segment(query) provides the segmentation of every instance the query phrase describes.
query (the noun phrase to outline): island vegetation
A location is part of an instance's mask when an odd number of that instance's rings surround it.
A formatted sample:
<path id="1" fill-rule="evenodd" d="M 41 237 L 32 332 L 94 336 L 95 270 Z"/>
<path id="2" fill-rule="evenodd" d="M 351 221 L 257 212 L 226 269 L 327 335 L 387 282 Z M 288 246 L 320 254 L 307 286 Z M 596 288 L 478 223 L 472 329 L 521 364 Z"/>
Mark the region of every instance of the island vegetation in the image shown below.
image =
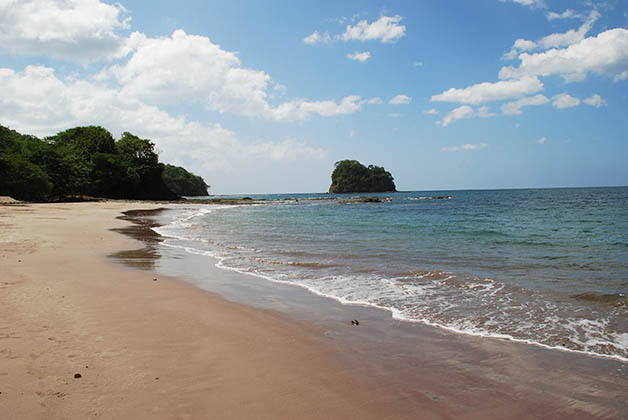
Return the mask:
<path id="1" fill-rule="evenodd" d="M 382 167 L 373 165 L 366 166 L 355 160 L 343 160 L 335 163 L 335 167 L 331 177 L 332 183 L 329 189 L 329 193 L 354 193 L 377 192 L 396 192 L 393 176 Z"/>
<path id="2" fill-rule="evenodd" d="M 123 133 L 120 139 L 115 140 L 109 131 L 99 126 L 75 127 L 43 139 L 19 133 L 6 127 L 0 126 L 0 194 L 27 201 L 52 201 L 69 199 L 73 197 L 86 196 L 121 199 L 137 199 L 170 200 L 178 199 L 180 195 L 198 195 L 200 184 L 205 187 L 203 195 L 207 195 L 207 186 L 201 178 L 183 169 L 172 166 L 169 170 L 159 159 L 153 143 L 147 139 L 142 139 L 128 132 Z M 186 189 L 193 184 L 193 189 Z"/>

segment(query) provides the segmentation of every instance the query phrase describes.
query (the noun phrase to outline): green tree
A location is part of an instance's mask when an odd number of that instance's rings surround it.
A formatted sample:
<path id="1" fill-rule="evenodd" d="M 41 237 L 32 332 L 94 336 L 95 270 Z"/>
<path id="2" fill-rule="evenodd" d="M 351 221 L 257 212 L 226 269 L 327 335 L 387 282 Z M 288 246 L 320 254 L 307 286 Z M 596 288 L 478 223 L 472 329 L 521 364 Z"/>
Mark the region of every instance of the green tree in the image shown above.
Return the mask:
<path id="1" fill-rule="evenodd" d="M 43 200 L 52 192 L 53 185 L 49 176 L 37 161 L 41 159 L 46 147 L 45 143 L 33 136 L 23 135 L 0 125 L 0 195 L 7 195 L 22 200 Z"/>
<path id="2" fill-rule="evenodd" d="M 204 196 L 208 195 L 208 191 L 209 185 L 206 184 L 203 178 L 192 173 L 181 167 L 168 164 L 166 164 L 162 177 L 166 185 L 174 192 L 182 196 Z"/>
<path id="3" fill-rule="evenodd" d="M 46 138 L 47 143 L 53 145 L 59 157 L 50 171 L 55 183 L 55 195 L 61 197 L 74 194 L 82 194 L 101 195 L 101 191 L 95 187 L 97 179 L 94 170 L 94 156 L 98 153 L 116 153 L 115 141 L 110 132 L 99 126 L 87 126 L 85 127 L 77 127 L 63 131 L 51 137 Z"/>
<path id="4" fill-rule="evenodd" d="M 164 165 L 158 161 L 158 155 L 154 148 L 154 144 L 149 140 L 140 138 L 126 131 L 115 144 L 118 154 L 125 163 L 127 167 L 127 172 L 126 176 L 133 178 L 137 177 L 138 182 L 131 193 L 135 198 L 146 199 L 159 199 L 168 200 L 178 198 L 178 195 L 171 191 L 163 181 L 162 176 L 164 169 Z"/>
<path id="5" fill-rule="evenodd" d="M 334 170 L 331 175 L 332 183 L 329 190 L 330 193 L 343 193 L 376 192 L 396 191 L 392 175 L 382 167 L 370 165 L 367 167 L 355 160 L 345 160 L 336 162 Z"/>

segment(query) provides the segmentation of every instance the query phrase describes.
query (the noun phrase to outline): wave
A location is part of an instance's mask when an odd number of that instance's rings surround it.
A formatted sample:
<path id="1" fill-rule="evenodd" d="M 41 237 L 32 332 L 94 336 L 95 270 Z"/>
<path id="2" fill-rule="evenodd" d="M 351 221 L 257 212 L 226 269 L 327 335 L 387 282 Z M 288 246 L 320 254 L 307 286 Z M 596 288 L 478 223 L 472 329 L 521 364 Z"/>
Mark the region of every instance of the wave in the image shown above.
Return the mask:
<path id="1" fill-rule="evenodd" d="M 557 350 L 566 351 L 628 362 L 628 334 L 619 332 L 607 318 L 586 319 L 579 316 L 575 309 L 570 316 L 560 315 L 566 312 L 532 291 L 517 288 L 489 278 L 463 277 L 444 270 L 414 270 L 385 274 L 369 268 L 361 271 L 339 263 L 327 263 L 325 256 L 338 258 L 338 254 L 289 250 L 269 251 L 213 242 L 197 238 L 190 239 L 187 229 L 194 225 L 194 218 L 211 213 L 212 209 L 185 214 L 169 226 L 153 229 L 158 233 L 175 240 L 165 240 L 162 245 L 182 249 L 189 253 L 211 257 L 217 260 L 216 267 L 258 277 L 276 283 L 301 287 L 319 296 L 333 299 L 345 305 L 366 306 L 388 311 L 394 319 L 406 322 L 417 322 L 468 335 L 503 339 Z M 214 249 L 200 249 L 188 240 L 202 242 Z M 288 261 L 272 258 L 273 253 L 290 257 Z M 364 256 L 349 253 L 344 257 L 358 260 Z M 575 300 L 595 300 L 587 296 L 576 295 Z M 237 251 L 245 251 L 255 255 L 240 256 Z M 316 260 L 302 262 L 301 258 Z"/>

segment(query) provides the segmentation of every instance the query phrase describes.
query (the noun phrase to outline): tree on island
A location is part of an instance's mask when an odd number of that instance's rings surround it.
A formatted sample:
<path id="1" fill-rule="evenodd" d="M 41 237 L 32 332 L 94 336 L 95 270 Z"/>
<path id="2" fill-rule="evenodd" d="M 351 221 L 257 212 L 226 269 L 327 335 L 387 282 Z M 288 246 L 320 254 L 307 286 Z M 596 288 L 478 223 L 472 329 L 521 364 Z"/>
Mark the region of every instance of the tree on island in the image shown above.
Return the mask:
<path id="1" fill-rule="evenodd" d="M 370 192 L 396 192 L 393 176 L 382 167 L 371 165 L 367 167 L 355 160 L 343 160 L 335 163 L 335 168 L 331 176 L 332 183 L 329 189 L 329 193 L 347 193 Z"/>
<path id="2" fill-rule="evenodd" d="M 116 141 L 108 130 L 98 126 L 74 127 L 42 140 L 30 135 L 23 135 L 0 125 L 0 195 L 7 195 L 21 200 L 34 201 L 62 200 L 70 196 L 87 195 L 99 197 L 116 198 L 170 200 L 177 199 L 181 195 L 195 195 L 187 192 L 184 188 L 176 192 L 168 187 L 164 175 L 165 165 L 159 162 L 158 155 L 151 141 L 126 132 Z M 195 175 L 179 168 L 195 178 Z"/>

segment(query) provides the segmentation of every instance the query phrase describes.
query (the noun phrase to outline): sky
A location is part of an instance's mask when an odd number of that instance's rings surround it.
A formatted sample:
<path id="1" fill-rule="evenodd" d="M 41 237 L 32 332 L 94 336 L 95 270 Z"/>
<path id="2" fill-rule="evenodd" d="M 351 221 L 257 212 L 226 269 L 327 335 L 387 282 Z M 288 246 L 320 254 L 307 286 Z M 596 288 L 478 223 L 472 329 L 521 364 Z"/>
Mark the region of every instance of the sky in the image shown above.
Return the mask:
<path id="1" fill-rule="evenodd" d="M 398 190 L 429 190 L 628 185 L 628 0 L 450 0 L 378 1 L 199 1 L 0 0 L 0 123 L 22 133 L 45 137 L 75 126 L 100 124 L 118 138 L 125 130 L 154 142 L 163 162 L 183 166 L 207 180 L 212 194 L 326 192 L 335 161 L 351 159 L 384 167 L 393 174 Z"/>

